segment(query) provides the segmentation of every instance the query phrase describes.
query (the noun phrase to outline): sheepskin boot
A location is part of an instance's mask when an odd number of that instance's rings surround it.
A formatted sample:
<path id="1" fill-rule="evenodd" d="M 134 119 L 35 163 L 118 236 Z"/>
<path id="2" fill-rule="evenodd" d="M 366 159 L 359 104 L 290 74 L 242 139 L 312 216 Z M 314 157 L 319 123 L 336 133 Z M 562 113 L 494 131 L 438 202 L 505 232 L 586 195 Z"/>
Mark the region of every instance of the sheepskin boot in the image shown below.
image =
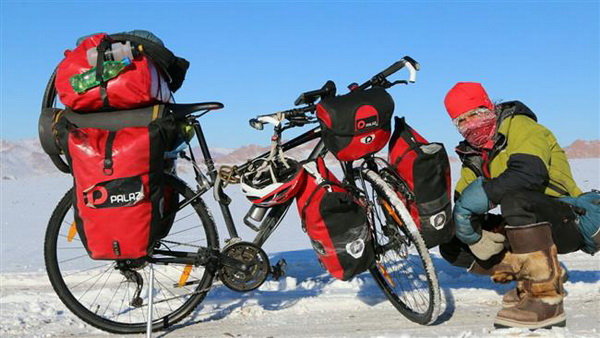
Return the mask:
<path id="1" fill-rule="evenodd" d="M 564 294 L 561 275 L 561 267 L 558 261 L 556 247 L 552 241 L 551 225 L 546 222 L 522 226 L 506 226 L 506 233 L 511 249 L 509 263 L 513 269 L 505 269 L 501 271 L 495 271 L 492 275 L 492 280 L 500 283 L 515 280 L 519 283 L 522 293 L 517 292 L 518 304 L 503 308 L 497 315 L 494 323 L 495 327 L 517 327 L 533 329 L 544 328 L 555 326 L 564 326 L 566 322 L 563 306 Z"/>
<path id="2" fill-rule="evenodd" d="M 512 270 L 512 264 L 510 264 L 510 260 L 515 258 L 510 252 L 507 252 L 501 261 L 488 268 L 483 267 L 479 262 L 475 261 L 467 271 L 476 274 L 491 276 L 495 273 L 499 273 L 501 271 L 512 276 L 516 276 L 516 272 Z M 509 307 L 517 305 L 525 293 L 523 281 L 517 281 L 515 288 L 510 290 L 503 295 L 502 302 L 502 307 Z M 568 269 L 560 262 L 561 270 L 561 279 L 563 284 L 568 281 Z M 565 291 L 563 296 L 567 297 L 567 292 Z"/>

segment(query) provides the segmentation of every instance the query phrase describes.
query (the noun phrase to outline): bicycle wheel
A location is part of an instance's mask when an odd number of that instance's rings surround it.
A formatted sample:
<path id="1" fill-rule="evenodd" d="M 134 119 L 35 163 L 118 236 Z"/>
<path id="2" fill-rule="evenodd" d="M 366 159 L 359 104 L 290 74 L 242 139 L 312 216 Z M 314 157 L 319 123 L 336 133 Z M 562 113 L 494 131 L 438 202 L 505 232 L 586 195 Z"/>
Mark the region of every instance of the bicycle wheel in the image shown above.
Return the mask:
<path id="1" fill-rule="evenodd" d="M 425 325 L 430 324 L 437 319 L 440 309 L 441 299 L 438 281 L 432 261 L 426 246 L 408 211 L 390 184 L 378 174 L 368 169 L 363 172 L 365 180 L 369 183 L 370 187 L 366 193 L 372 205 L 372 211 L 371 215 L 374 225 L 376 245 L 376 260 L 374 266 L 370 268 L 370 272 L 388 299 L 405 317 L 414 322 Z M 388 181 L 395 178 L 390 175 Z"/>
<path id="2" fill-rule="evenodd" d="M 45 237 L 44 251 L 46 268 L 52 286 L 63 303 L 76 315 L 88 324 L 105 331 L 122 334 L 139 333 L 146 331 L 147 299 L 149 280 L 149 266 L 145 260 L 106 261 L 92 260 L 88 255 L 73 225 L 72 188 L 61 200 L 54 211 L 49 222 Z M 181 264 L 170 264 L 162 265 L 154 264 L 153 331 L 166 328 L 186 317 L 204 298 L 212 285 L 214 274 L 214 268 L 194 267 Z M 178 179 L 169 176 L 167 181 L 180 197 L 179 207 L 169 234 L 159 242 L 161 250 L 174 250 L 188 252 L 193 255 L 201 248 L 209 248 L 218 249 L 219 243 L 214 221 L 202 199 L 196 197 L 193 191 Z"/>

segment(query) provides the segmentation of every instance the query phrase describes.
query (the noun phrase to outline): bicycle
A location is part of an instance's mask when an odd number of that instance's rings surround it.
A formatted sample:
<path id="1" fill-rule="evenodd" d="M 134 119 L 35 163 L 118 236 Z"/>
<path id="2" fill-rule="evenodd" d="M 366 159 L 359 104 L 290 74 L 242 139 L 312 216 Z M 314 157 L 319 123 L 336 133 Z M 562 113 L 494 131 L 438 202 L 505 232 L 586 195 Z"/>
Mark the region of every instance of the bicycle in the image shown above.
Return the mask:
<path id="1" fill-rule="evenodd" d="M 174 225 L 166 236 L 156 242 L 151 256 L 136 260 L 100 261 L 91 260 L 77 235 L 72 210 L 72 189 L 60 200 L 50 219 L 45 236 L 44 253 L 47 272 L 52 286 L 63 303 L 76 315 L 90 325 L 112 333 L 140 333 L 151 327 L 152 331 L 166 329 L 189 315 L 204 299 L 217 276 L 228 288 L 241 292 L 257 289 L 270 276 L 277 278 L 284 274 L 285 264 L 282 260 L 272 267 L 267 255 L 261 247 L 282 221 L 293 200 L 270 208 L 259 225 L 245 217 L 244 223 L 258 233 L 250 243 L 239 238 L 229 206 L 230 199 L 222 188 L 229 183 L 235 183 L 235 171 L 242 173 L 251 161 L 269 156 L 267 152 L 235 168 L 216 168 L 198 119 L 209 111 L 222 108 L 222 104 L 213 102 L 193 104 L 172 104 L 167 107 L 173 115 L 193 128 L 204 159 L 204 168 L 196 159 L 191 149 L 179 153 L 179 157 L 192 165 L 195 177 L 194 189 L 176 175 L 167 175 L 167 183 L 173 187 L 180 200 L 174 214 Z M 369 271 L 390 302 L 409 320 L 422 324 L 430 324 L 438 317 L 441 302 L 439 287 L 432 260 L 415 224 L 401 198 L 414 198 L 403 181 L 383 159 L 370 155 L 358 165 L 348 162 L 341 163 L 346 183 L 355 187 L 367 204 L 371 233 L 374 238 L 376 257 Z M 301 94 L 294 104 L 301 107 L 259 116 L 249 121 L 254 129 L 263 129 L 266 124 L 274 124 L 274 135 L 279 141 L 284 130 L 315 123 L 315 103 L 320 99 L 335 94 L 335 84 L 329 80 L 322 88 Z M 419 64 L 409 57 L 405 57 L 359 86 L 355 83 L 348 87 L 354 90 L 362 90 L 372 86 L 391 87 L 396 84 L 414 82 Z M 215 222 L 202 197 L 211 189 L 219 205 L 228 233 L 226 245 L 221 249 Z M 315 127 L 278 146 L 284 152 L 320 138 L 320 127 Z M 44 97 L 43 107 L 52 107 L 57 104 L 52 77 Z M 405 67 L 411 72 L 409 80 L 390 82 L 386 78 Z M 313 160 L 328 153 L 320 139 L 306 160 Z M 152 292 L 152 297 L 144 297 L 144 283 Z M 158 319 L 148 320 L 154 312 Z M 55 163 L 62 159 L 52 158 Z"/>

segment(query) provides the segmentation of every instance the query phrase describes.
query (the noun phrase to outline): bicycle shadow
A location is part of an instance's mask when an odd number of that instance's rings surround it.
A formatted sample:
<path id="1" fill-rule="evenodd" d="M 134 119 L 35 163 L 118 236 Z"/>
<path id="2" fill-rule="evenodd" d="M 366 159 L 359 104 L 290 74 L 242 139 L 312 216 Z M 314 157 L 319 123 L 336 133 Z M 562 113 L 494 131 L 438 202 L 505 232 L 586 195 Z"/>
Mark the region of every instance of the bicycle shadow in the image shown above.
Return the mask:
<path id="1" fill-rule="evenodd" d="M 206 298 L 185 321 L 172 327 L 160 336 L 166 336 L 170 332 L 179 328 L 194 325 L 199 323 L 217 321 L 233 315 L 240 316 L 252 316 L 255 312 L 278 311 L 292 307 L 302 300 L 311 298 L 338 290 L 356 290 L 356 299 L 371 307 L 388 301 L 371 275 L 367 272 L 361 274 L 347 282 L 337 280 L 329 275 L 320 265 L 312 249 L 283 252 L 273 254 L 269 257 L 272 264 L 283 258 L 287 261 L 287 276 L 278 281 L 269 280 L 258 289 L 247 293 L 241 293 L 233 291 L 221 284 L 214 285 Z M 459 289 L 483 289 L 492 290 L 500 296 L 515 286 L 511 284 L 494 284 L 489 277 L 470 274 L 465 269 L 452 266 L 437 255 L 431 255 L 437 272 L 442 293 L 443 311 L 433 325 L 439 325 L 451 319 L 455 310 L 455 300 L 452 292 Z M 600 279 L 600 271 L 569 270 L 569 282 L 597 283 Z"/>

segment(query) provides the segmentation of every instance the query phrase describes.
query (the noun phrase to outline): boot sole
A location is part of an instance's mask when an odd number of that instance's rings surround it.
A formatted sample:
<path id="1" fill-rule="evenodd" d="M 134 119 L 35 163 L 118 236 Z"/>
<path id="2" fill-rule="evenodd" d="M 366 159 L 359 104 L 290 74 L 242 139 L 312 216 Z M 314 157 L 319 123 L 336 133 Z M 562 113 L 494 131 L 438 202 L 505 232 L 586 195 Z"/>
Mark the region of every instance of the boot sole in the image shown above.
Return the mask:
<path id="1" fill-rule="evenodd" d="M 560 315 L 540 322 L 523 322 L 515 321 L 507 319 L 496 319 L 494 323 L 494 328 L 526 328 L 531 330 L 540 329 L 549 329 L 553 327 L 566 327 L 566 316 L 564 313 Z"/>

